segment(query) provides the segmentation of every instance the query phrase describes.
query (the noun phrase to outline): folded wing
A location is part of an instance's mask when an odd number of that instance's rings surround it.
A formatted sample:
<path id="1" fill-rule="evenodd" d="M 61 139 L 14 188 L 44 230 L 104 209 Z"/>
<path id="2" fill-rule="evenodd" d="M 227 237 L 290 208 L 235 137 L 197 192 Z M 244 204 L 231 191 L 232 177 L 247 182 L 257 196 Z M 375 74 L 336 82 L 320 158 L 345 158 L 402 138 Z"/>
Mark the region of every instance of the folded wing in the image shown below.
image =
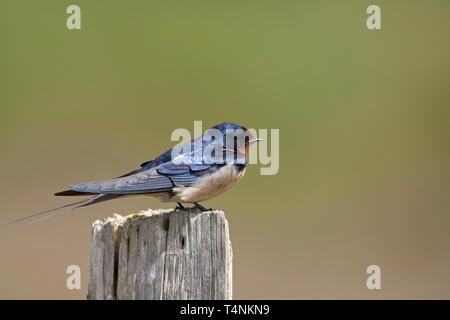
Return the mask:
<path id="1" fill-rule="evenodd" d="M 172 162 L 167 162 L 153 168 L 134 174 L 109 180 L 103 181 L 80 184 L 70 186 L 71 190 L 79 192 L 95 194 L 143 194 L 165 192 L 170 192 L 174 187 L 179 186 L 187 187 L 195 183 L 204 175 L 214 170 L 214 166 L 206 165 L 200 166 L 196 165 L 176 164 Z"/>

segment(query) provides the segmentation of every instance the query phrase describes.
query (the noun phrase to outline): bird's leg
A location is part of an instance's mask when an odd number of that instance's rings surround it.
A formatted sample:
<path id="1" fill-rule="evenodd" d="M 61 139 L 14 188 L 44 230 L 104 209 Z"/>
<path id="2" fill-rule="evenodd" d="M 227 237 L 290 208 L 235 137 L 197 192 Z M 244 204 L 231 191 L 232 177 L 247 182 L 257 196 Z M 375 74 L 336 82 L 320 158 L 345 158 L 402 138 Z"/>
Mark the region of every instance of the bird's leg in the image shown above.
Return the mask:
<path id="1" fill-rule="evenodd" d="M 186 210 L 186 206 L 185 208 L 180 202 L 177 202 L 177 206 L 175 207 L 175 211 L 180 210 Z"/>
<path id="2" fill-rule="evenodd" d="M 197 202 L 194 202 L 194 207 L 200 209 L 200 211 L 210 211 L 214 209 L 209 208 L 211 209 L 208 209 L 201 205 Z"/>

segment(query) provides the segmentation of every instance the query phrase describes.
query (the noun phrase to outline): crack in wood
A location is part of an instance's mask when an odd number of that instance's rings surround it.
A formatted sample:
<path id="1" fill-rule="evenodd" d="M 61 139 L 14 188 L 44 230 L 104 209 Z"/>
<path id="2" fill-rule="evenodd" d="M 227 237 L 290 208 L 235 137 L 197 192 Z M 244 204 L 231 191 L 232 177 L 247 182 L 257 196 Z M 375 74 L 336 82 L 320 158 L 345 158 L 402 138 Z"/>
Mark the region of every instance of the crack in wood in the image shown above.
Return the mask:
<path id="1" fill-rule="evenodd" d="M 217 210 L 201 212 L 194 208 L 182 211 L 164 210 L 150 210 L 125 217 L 114 215 L 113 217 L 95 221 L 92 227 L 90 269 L 88 291 L 88 299 L 232 299 L 232 252 L 227 221 L 223 212 Z"/>

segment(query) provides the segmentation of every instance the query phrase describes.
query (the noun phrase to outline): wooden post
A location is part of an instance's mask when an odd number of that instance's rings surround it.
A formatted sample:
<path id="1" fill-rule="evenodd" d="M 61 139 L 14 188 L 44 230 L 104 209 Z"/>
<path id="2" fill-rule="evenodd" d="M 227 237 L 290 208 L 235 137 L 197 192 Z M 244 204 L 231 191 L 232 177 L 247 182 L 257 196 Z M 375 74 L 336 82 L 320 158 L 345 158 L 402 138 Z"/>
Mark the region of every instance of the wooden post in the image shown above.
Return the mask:
<path id="1" fill-rule="evenodd" d="M 92 226 L 89 285 L 88 286 L 88 299 L 144 299 L 148 300 L 161 299 L 232 299 L 232 252 L 227 221 L 223 212 L 217 210 L 202 212 L 192 208 L 183 211 L 165 210 L 150 210 L 125 217 L 116 214 L 111 218 L 95 221 Z"/>

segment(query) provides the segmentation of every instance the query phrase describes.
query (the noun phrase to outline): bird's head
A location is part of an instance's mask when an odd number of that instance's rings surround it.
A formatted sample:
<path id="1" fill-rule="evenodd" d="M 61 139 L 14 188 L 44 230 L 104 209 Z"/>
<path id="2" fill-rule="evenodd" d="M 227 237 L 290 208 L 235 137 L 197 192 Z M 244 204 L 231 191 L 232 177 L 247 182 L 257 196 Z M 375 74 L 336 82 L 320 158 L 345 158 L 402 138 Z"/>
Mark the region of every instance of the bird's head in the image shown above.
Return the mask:
<path id="1" fill-rule="evenodd" d="M 220 131 L 223 137 L 223 145 L 225 150 L 232 150 L 237 153 L 243 154 L 244 155 L 248 153 L 250 145 L 256 142 L 263 140 L 254 136 L 253 133 L 246 128 L 242 126 L 236 124 L 230 123 L 223 123 L 210 128 L 215 129 Z"/>

